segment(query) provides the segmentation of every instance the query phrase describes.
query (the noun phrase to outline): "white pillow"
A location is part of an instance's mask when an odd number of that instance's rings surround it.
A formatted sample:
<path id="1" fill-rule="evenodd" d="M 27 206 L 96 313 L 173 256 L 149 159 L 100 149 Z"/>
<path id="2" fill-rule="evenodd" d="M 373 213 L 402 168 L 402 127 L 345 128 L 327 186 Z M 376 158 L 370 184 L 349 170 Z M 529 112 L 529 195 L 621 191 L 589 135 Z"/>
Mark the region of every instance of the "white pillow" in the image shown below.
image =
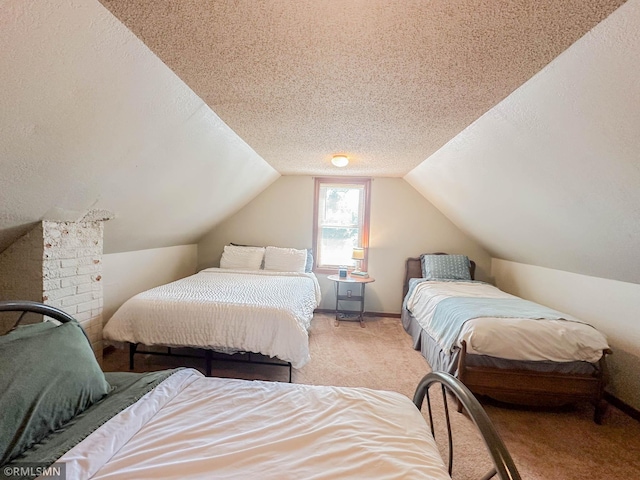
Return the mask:
<path id="1" fill-rule="evenodd" d="M 250 247 L 226 245 L 223 252 L 220 262 L 220 268 L 227 269 L 260 270 L 265 252 L 265 247 Z"/>
<path id="2" fill-rule="evenodd" d="M 291 248 L 283 248 L 268 246 L 265 251 L 264 266 L 265 270 L 292 272 L 305 272 L 305 268 L 307 259 L 307 253 L 306 249 L 299 250 Z"/>

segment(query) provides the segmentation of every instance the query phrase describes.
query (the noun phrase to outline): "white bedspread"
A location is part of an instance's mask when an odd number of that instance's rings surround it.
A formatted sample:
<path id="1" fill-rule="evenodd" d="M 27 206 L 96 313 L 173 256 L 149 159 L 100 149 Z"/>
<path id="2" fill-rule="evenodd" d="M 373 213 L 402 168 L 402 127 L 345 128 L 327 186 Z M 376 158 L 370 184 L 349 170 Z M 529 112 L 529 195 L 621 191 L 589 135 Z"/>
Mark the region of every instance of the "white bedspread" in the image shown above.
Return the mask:
<path id="1" fill-rule="evenodd" d="M 259 353 L 290 362 L 294 368 L 300 368 L 309 361 L 308 331 L 314 310 L 320 302 L 320 289 L 314 273 L 303 273 L 264 271 L 247 271 L 209 268 L 189 277 L 142 292 L 125 302 L 104 327 L 104 338 L 111 341 L 140 343 L 146 345 L 182 346 L 208 348 L 229 353 L 243 351 Z"/>
<path id="2" fill-rule="evenodd" d="M 146 479 L 325 479 L 348 478 L 377 479 L 450 479 L 423 417 L 409 399 L 397 393 L 358 388 L 327 387 L 203 377 L 193 370 L 184 370 L 174 374 L 136 403 L 113 418 L 58 460 L 66 463 L 67 478 L 80 479 L 90 478 L 99 479 L 125 478 Z"/>
<path id="3" fill-rule="evenodd" d="M 540 320 L 523 318 L 505 318 L 485 317 L 467 321 L 462 328 L 456 344 L 460 346 L 462 340 L 467 341 L 467 352 L 513 360 L 548 361 L 561 362 L 578 361 L 597 362 L 608 345 L 605 336 L 592 327 L 566 314 L 566 318 L 573 321 L 544 319 Z M 513 296 L 489 284 L 469 282 L 445 282 L 430 281 L 419 283 L 407 301 L 407 308 L 425 330 L 429 333 L 429 325 L 437 305 L 441 300 L 451 297 L 510 298 Z"/>

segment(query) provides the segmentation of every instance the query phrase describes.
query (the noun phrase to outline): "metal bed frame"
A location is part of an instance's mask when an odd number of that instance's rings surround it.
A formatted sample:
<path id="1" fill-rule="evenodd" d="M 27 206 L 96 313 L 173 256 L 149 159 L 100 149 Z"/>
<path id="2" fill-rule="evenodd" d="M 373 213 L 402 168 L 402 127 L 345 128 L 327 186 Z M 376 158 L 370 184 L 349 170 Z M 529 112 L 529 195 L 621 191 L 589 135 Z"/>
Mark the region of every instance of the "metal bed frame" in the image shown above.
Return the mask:
<path id="1" fill-rule="evenodd" d="M 429 388 L 435 384 L 440 384 L 442 393 L 448 437 L 448 474 L 452 476 L 453 460 L 453 445 L 452 432 L 448 406 L 447 391 L 453 394 L 459 406 L 463 408 L 480 432 L 494 466 L 481 480 L 489 480 L 497 475 L 499 480 L 521 480 L 520 475 L 509 453 L 488 416 L 478 401 L 467 387 L 450 374 L 442 372 L 431 372 L 421 380 L 415 392 L 413 402 L 420 411 L 425 397 L 427 402 L 429 421 L 432 436 L 435 440 L 433 417 Z"/>
<path id="2" fill-rule="evenodd" d="M 166 346 L 167 352 L 144 350 L 138 350 L 139 345 L 143 344 L 129 342 L 129 369 L 134 370 L 134 356 L 137 354 L 142 354 L 164 356 L 183 358 L 192 358 L 205 359 L 205 371 L 206 376 L 211 376 L 213 357 L 213 351 L 208 349 L 197 349 L 204 351 L 204 356 L 184 353 L 175 353 L 170 346 Z M 256 364 L 284 367 L 288 367 L 288 382 L 292 383 L 292 364 L 289 362 L 271 362 L 260 360 L 251 359 L 252 352 L 237 352 L 237 354 L 244 354 L 248 355 L 247 359 L 243 360 L 231 358 L 215 358 L 216 361 Z M 190 347 L 172 347 L 174 348 L 192 348 Z M 230 357 L 236 354 L 231 354 Z"/>
<path id="3" fill-rule="evenodd" d="M 70 322 L 77 323 L 77 320 L 73 317 L 60 309 L 34 301 L 0 301 L 0 312 L 22 312 L 11 328 L 6 332 L 4 334 L 8 333 L 16 329 L 27 313 L 34 313 L 49 317 L 62 323 L 66 323 Z M 83 329 L 83 333 L 88 342 L 90 341 Z"/>

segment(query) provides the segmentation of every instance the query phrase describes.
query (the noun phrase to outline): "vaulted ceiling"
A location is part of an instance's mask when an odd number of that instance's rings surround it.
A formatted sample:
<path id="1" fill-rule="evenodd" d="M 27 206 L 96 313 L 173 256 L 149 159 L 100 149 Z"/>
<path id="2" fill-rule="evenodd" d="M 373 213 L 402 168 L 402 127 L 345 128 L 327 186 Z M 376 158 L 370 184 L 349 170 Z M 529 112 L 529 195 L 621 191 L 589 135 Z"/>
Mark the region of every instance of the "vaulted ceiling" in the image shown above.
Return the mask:
<path id="1" fill-rule="evenodd" d="M 101 0 L 104 5 L 152 50 L 242 138 L 282 175 L 337 173 L 328 161 L 333 153 L 347 153 L 352 159 L 351 165 L 339 173 L 354 175 L 404 176 L 480 116 L 489 110 L 624 2 L 620 0 L 322 0 L 163 0 L 157 1 Z"/>

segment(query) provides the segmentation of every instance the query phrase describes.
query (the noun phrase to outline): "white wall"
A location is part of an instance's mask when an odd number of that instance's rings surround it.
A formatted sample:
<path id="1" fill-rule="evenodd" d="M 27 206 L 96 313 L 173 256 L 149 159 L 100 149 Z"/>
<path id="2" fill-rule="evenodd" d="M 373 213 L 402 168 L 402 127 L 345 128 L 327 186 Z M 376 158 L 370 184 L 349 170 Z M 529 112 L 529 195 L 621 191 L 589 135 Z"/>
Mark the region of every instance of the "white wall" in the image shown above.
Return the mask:
<path id="1" fill-rule="evenodd" d="M 404 180 L 396 178 L 375 178 L 372 183 L 371 200 L 371 228 L 368 272 L 376 281 L 366 286 L 366 311 L 386 313 L 400 313 L 405 258 L 428 252 L 441 251 L 466 254 L 478 263 L 478 279 L 489 279 L 491 264 L 490 256 L 471 239 L 465 235 Z M 202 239 L 198 246 L 198 268 L 218 265 L 223 246 L 231 242 L 258 245 L 288 246 L 298 248 L 310 248 L 312 244 L 314 179 L 308 176 L 282 176 L 239 212 L 221 223 Z M 326 279 L 326 275 L 318 274 L 323 296 L 320 308 L 331 309 L 335 307 L 334 284 Z M 345 307 L 355 308 L 356 304 Z"/>
<path id="2" fill-rule="evenodd" d="M 496 258 L 627 282 L 640 283 L 640 208 L 640 93 L 638 73 L 640 69 L 640 0 L 629 0 L 523 85 L 404 177 L 453 222 L 476 239 Z"/>
<path id="3" fill-rule="evenodd" d="M 497 259 L 492 260 L 492 272 L 498 287 L 508 292 L 573 315 L 597 328 L 606 335 L 614 353 L 607 358 L 610 371 L 610 384 L 607 390 L 617 397 L 635 408 L 640 409 L 640 285 L 593 277 Z"/>
<path id="4" fill-rule="evenodd" d="M 312 177 L 294 176 L 285 176 L 280 178 L 237 213 L 223 221 L 201 239 L 198 245 L 198 269 L 213 266 L 218 266 L 224 245 L 230 242 L 252 245 L 268 245 L 298 248 L 312 248 L 312 222 L 314 181 Z"/>
<path id="5" fill-rule="evenodd" d="M 105 322 L 112 316 L 120 305 L 133 296 L 145 290 L 183 278 L 196 272 L 197 254 L 197 245 L 178 246 L 119 253 L 108 254 L 103 256 L 103 281 L 104 303 L 103 317 Z"/>

